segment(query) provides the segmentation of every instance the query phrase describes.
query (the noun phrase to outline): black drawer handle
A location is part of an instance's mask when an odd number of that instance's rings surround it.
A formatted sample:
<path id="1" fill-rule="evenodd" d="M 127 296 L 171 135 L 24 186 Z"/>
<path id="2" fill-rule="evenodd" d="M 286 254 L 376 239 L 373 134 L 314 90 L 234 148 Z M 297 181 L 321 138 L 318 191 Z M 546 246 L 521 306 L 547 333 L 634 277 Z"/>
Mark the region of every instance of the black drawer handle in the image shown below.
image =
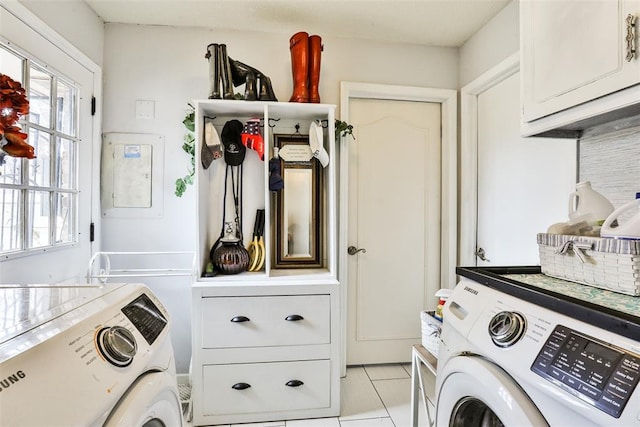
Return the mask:
<path id="1" fill-rule="evenodd" d="M 244 390 L 250 388 L 251 386 L 250 384 L 241 382 L 242 383 L 237 383 L 232 386 L 233 389 L 238 390 Z"/>
<path id="2" fill-rule="evenodd" d="M 292 314 L 294 315 L 290 315 L 285 318 L 286 321 L 299 321 L 304 319 L 304 317 L 296 314 Z"/>
<path id="3" fill-rule="evenodd" d="M 231 319 L 231 322 L 238 323 L 243 322 L 247 322 L 251 320 L 248 317 L 244 316 L 236 316 Z"/>
<path id="4" fill-rule="evenodd" d="M 291 387 L 298 387 L 304 384 L 302 381 L 298 380 L 291 380 L 286 383 L 286 386 Z"/>

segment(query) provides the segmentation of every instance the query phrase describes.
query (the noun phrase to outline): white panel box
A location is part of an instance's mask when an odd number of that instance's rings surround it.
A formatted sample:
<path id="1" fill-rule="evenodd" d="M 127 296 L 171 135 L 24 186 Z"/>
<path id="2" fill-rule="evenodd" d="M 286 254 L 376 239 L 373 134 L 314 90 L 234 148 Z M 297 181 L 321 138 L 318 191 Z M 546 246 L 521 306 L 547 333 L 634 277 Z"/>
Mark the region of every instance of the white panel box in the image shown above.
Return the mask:
<path id="1" fill-rule="evenodd" d="M 103 137 L 102 162 L 101 169 L 101 199 L 103 217 L 123 218 L 162 217 L 163 211 L 163 197 L 162 188 L 164 160 L 164 137 L 159 135 L 114 133 L 106 133 Z"/>

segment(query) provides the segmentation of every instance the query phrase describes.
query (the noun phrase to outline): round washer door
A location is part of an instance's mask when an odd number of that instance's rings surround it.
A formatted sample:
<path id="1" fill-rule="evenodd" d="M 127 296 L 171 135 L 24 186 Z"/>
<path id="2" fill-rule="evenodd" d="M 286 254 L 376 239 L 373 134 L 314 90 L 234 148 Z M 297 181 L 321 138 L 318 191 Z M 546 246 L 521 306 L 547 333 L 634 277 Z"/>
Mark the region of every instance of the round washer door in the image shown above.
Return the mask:
<path id="1" fill-rule="evenodd" d="M 438 374 L 441 379 L 437 400 L 436 419 L 436 426 L 464 427 L 485 426 L 523 426 L 539 427 L 548 426 L 547 422 L 531 400 L 513 380 L 502 369 L 480 357 L 459 356 L 450 359 Z"/>
<path id="2" fill-rule="evenodd" d="M 137 379 L 121 399 L 106 421 L 104 427 L 126 426 L 137 427 L 165 427 L 182 426 L 182 419 L 181 406 L 177 390 L 175 377 L 167 372 L 148 372 Z"/>

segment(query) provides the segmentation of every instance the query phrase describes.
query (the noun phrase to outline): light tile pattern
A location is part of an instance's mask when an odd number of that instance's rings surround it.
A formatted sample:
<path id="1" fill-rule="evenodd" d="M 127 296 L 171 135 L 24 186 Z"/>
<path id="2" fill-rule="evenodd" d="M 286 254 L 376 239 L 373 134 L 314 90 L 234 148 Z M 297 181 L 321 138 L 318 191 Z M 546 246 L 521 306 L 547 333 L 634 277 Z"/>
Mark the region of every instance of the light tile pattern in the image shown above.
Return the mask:
<path id="1" fill-rule="evenodd" d="M 341 379 L 341 417 L 257 423 L 228 425 L 223 427 L 405 427 L 410 426 L 411 410 L 410 406 L 411 390 L 411 364 L 388 364 L 347 367 L 347 376 Z M 419 421 L 419 427 L 428 427 L 426 410 L 420 404 Z M 435 378 L 431 378 L 425 376 L 426 383 L 430 379 L 435 383 Z M 430 410 L 433 411 L 433 402 L 429 402 Z M 432 399 L 432 393 L 428 393 L 430 399 Z M 425 370 L 424 375 L 431 375 Z M 184 427 L 191 427 L 187 422 Z"/>

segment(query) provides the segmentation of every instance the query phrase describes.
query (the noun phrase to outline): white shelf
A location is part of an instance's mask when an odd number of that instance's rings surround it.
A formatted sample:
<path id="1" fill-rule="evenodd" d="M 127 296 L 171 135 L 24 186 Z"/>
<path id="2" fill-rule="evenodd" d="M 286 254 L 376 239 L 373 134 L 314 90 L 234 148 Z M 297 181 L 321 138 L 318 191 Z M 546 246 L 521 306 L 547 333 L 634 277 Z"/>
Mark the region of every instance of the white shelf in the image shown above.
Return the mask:
<path id="1" fill-rule="evenodd" d="M 334 137 L 335 109 L 333 105 L 224 100 L 195 101 L 196 165 L 196 227 L 197 243 L 192 291 L 192 397 L 193 425 L 227 424 L 305 418 L 337 416 L 340 410 L 340 295 L 337 277 L 337 220 L 336 173 L 337 155 Z M 269 174 L 268 161 L 273 155 L 273 134 L 290 135 L 297 131 L 306 135 L 313 120 L 318 120 L 328 124 L 324 133 L 324 145 L 332 161 L 323 170 L 322 206 L 324 219 L 322 230 L 324 243 L 320 258 L 322 262 L 322 268 L 274 268 L 275 246 L 273 240 L 276 208 L 274 194 L 268 190 Z M 200 155 L 205 115 L 220 134 L 227 120 L 237 119 L 242 122 L 255 118 L 262 119 L 266 158 L 262 162 L 254 151 L 248 149 L 243 164 L 243 232 L 245 247 L 252 237 L 255 209 L 265 209 L 265 227 L 264 236 L 266 255 L 264 271 L 203 277 L 202 272 L 209 260 L 210 249 L 220 234 L 226 164 L 219 158 L 206 171 L 201 167 Z M 284 378 L 295 377 L 307 383 L 299 388 L 284 387 L 279 379 L 273 382 L 267 381 L 274 393 L 283 393 L 290 397 L 278 399 L 278 405 L 267 405 L 260 410 L 245 410 L 247 403 L 255 409 L 270 398 L 272 393 L 260 394 L 257 384 L 271 375 L 273 366 L 278 366 Z M 232 368 L 246 383 L 256 383 L 249 393 L 231 389 L 215 372 L 227 372 Z M 228 401 L 212 404 L 212 396 L 204 394 L 218 386 Z M 239 336 L 250 336 L 269 329 L 272 335 L 256 337 L 257 343 L 237 340 Z M 317 331 L 323 331 L 322 339 L 309 342 Z M 301 320 L 286 319 L 293 314 L 301 315 Z M 242 315 L 248 318 L 228 323 Z M 319 375 L 322 381 L 314 384 L 314 378 Z M 230 210 L 227 198 L 227 221 Z"/>

